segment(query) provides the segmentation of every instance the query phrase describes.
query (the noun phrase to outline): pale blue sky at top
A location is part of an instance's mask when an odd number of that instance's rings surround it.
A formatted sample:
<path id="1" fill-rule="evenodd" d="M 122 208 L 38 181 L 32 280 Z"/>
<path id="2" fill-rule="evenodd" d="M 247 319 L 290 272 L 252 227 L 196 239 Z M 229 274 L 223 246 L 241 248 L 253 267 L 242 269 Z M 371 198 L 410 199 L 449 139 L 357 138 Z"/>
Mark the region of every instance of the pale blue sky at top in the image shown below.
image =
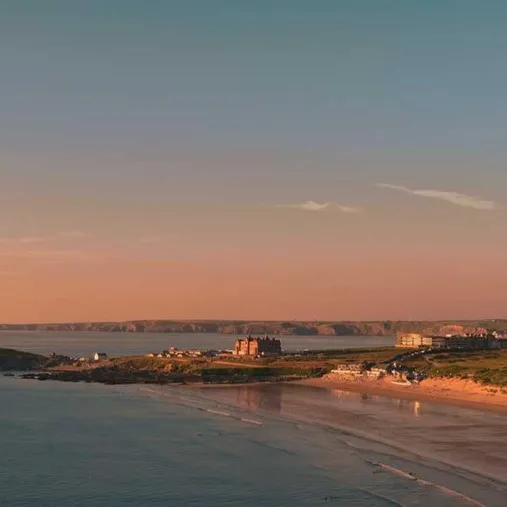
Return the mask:
<path id="1" fill-rule="evenodd" d="M 4 1 L 0 7 L 0 56 L 2 63 L 0 137 L 2 152 L 11 157 L 61 150 L 68 155 L 91 157 L 87 170 L 115 177 L 136 168 L 117 167 L 106 158 L 126 150 L 131 157 L 170 154 L 180 164 L 194 166 L 192 177 L 207 171 L 203 159 L 215 160 L 217 178 L 227 184 L 231 173 L 242 172 L 237 160 L 220 162 L 225 153 L 279 158 L 269 169 L 289 177 L 292 171 L 312 171 L 312 177 L 345 171 L 349 179 L 363 183 L 374 177 L 395 178 L 397 183 L 451 183 L 456 176 L 481 180 L 467 172 L 490 174 L 494 182 L 504 182 L 499 161 L 504 152 L 507 117 L 505 95 L 507 71 L 504 62 L 507 39 L 505 2 L 439 1 L 216 1 L 37 1 Z M 172 169 L 147 163 L 142 169 L 149 174 Z M 66 163 L 64 168 L 53 167 L 48 171 L 82 172 L 81 163 L 74 169 Z M 462 163 L 459 157 L 469 157 L 473 163 Z M 232 183 L 239 186 L 241 178 L 232 178 Z M 105 164 L 92 159 L 105 156 Z M 406 161 L 414 158 L 414 170 Z"/>

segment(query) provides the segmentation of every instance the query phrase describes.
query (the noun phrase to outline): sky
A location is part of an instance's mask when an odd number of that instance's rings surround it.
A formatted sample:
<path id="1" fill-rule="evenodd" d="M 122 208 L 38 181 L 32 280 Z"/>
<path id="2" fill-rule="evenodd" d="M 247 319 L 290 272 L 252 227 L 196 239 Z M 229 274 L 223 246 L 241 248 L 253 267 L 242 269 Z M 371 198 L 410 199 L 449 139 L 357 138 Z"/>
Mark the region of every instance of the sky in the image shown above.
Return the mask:
<path id="1" fill-rule="evenodd" d="M 507 130 L 506 3 L 502 1 L 292 0 L 150 0 L 1 0 L 0 13 L 0 323 L 172 318 L 177 319 L 280 319 L 287 320 L 464 319 L 507 317 Z"/>

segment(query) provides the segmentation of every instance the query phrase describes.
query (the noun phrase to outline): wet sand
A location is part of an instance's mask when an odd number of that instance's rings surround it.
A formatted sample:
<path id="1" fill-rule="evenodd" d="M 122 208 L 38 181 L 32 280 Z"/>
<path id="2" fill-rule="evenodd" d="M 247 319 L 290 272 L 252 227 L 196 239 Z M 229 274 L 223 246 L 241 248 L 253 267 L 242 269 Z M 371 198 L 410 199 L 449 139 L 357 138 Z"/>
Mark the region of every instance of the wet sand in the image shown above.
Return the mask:
<path id="1" fill-rule="evenodd" d="M 499 388 L 486 387 L 469 380 L 451 379 L 427 379 L 417 385 L 402 385 L 394 384 L 392 379 L 387 378 L 369 381 L 338 379 L 329 375 L 321 378 L 301 380 L 295 383 L 304 385 L 355 392 L 416 401 L 428 401 L 503 413 L 507 413 L 507 394 L 502 394 Z"/>
<path id="2" fill-rule="evenodd" d="M 483 505 L 495 505 L 491 498 L 507 494 L 505 472 L 507 466 L 505 414 L 473 407 L 462 407 L 447 403 L 439 403 L 429 399 L 405 400 L 395 395 L 362 393 L 331 387 L 327 389 L 306 383 L 289 382 L 222 386 L 210 385 L 197 390 L 200 399 L 216 402 L 214 409 L 234 414 L 234 407 L 252 412 L 247 418 L 261 421 L 267 426 L 269 416 L 279 418 L 300 432 L 298 439 L 315 447 L 314 430 L 325 428 L 321 445 L 335 451 L 339 446 L 336 439 L 348 446 L 333 457 L 333 462 L 338 459 L 341 467 L 349 455 L 366 457 L 371 466 L 388 465 L 390 473 L 411 473 L 410 482 L 416 477 L 484 501 Z M 472 502 L 454 501 L 453 505 L 476 505 Z M 319 454 L 316 458 L 319 465 L 324 465 L 323 457 Z M 484 486 L 488 492 L 481 498 L 478 493 Z M 184 396 L 191 398 L 196 390 L 186 391 Z"/>

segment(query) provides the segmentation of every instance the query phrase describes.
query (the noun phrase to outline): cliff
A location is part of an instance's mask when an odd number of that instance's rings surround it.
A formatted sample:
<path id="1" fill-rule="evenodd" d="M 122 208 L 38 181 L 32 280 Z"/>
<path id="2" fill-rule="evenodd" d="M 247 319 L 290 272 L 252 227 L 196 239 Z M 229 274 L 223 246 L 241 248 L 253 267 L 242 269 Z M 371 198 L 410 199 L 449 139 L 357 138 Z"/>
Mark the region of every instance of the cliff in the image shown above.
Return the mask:
<path id="1" fill-rule="evenodd" d="M 450 321 L 360 321 L 326 322 L 292 321 L 225 321 L 221 320 L 211 321 L 142 320 L 119 322 L 101 322 L 15 325 L 9 324 L 0 325 L 0 331 L 58 331 L 73 332 L 77 331 L 108 332 L 127 332 L 148 333 L 152 332 L 173 333 L 212 333 L 236 335 L 260 335 L 264 334 L 275 335 L 310 335 L 333 336 L 391 336 L 399 332 L 419 332 L 427 334 L 460 334 L 485 330 L 507 330 L 507 319 L 502 320 Z"/>

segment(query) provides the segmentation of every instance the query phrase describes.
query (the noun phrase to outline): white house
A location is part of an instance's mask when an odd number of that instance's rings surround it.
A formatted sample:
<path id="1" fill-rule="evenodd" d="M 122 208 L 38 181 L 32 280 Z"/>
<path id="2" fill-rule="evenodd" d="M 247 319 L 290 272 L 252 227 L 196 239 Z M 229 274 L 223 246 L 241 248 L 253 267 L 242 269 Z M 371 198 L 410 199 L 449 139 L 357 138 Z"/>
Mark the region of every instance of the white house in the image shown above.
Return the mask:
<path id="1" fill-rule="evenodd" d="M 95 361 L 106 360 L 107 358 L 107 354 L 102 352 L 96 352 L 93 357 L 93 358 Z"/>

